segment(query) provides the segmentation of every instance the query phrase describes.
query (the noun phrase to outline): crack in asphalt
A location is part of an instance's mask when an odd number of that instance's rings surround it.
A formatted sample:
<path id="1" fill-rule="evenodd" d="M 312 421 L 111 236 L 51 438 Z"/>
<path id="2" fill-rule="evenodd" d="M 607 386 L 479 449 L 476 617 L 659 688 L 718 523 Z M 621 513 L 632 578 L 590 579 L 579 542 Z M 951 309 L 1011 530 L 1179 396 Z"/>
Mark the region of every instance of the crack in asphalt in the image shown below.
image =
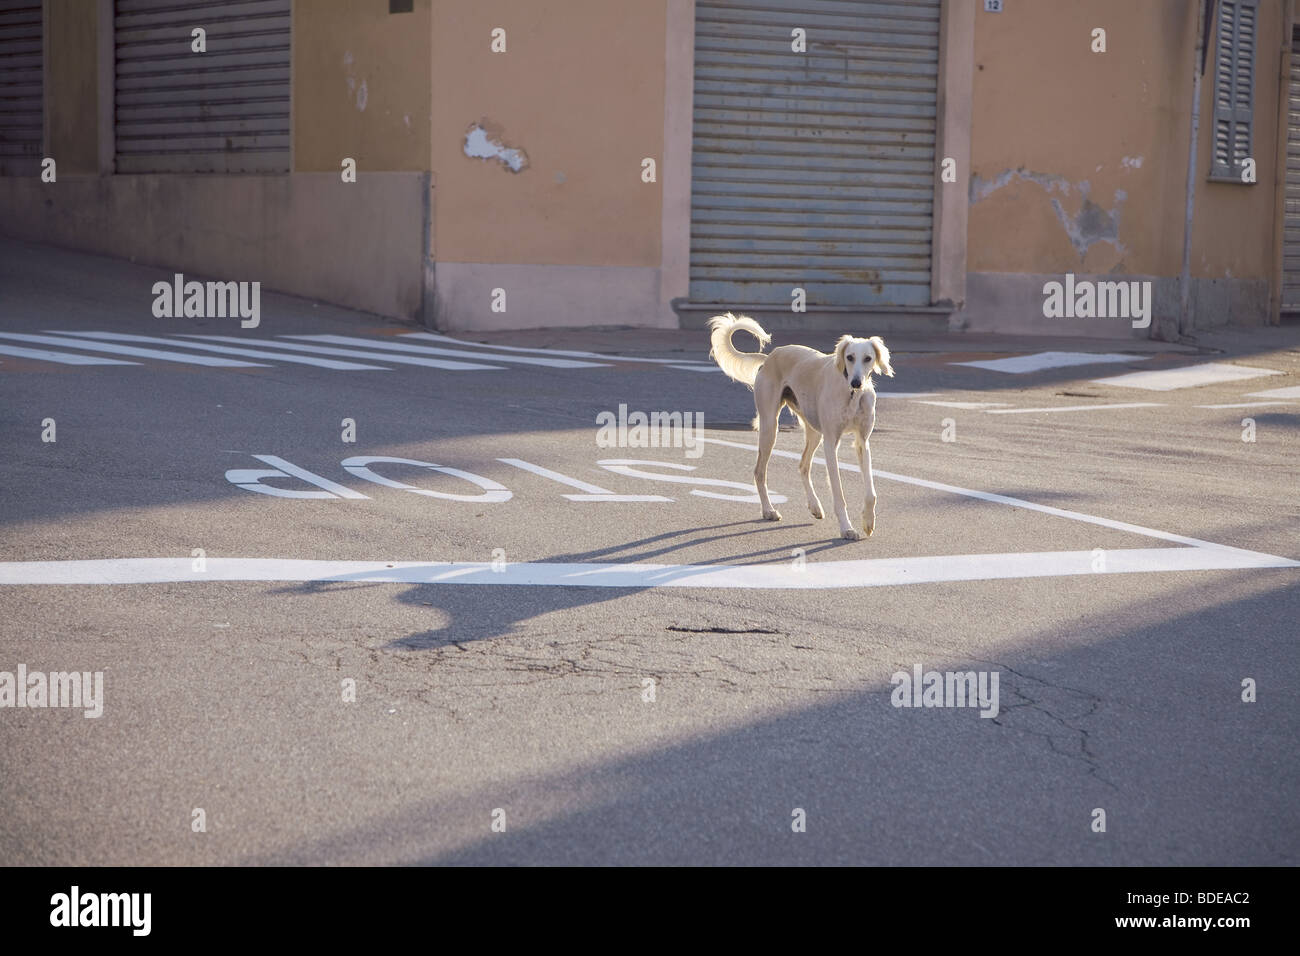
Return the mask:
<path id="1" fill-rule="evenodd" d="M 1087 705 L 1086 711 L 1065 717 L 1055 711 L 1060 705 L 1045 701 L 1042 695 L 1035 697 L 1017 681 L 1009 689 L 1023 702 L 1000 706 L 1000 716 L 991 719 L 996 726 L 1043 738 L 1053 753 L 1082 762 L 1088 767 L 1088 775 L 1118 791 L 1119 787 L 1101 773 L 1101 757 L 1090 748 L 1090 731 L 1085 727 L 1080 725 L 1098 711 L 1103 701 L 1100 696 L 1089 691 L 1056 683 L 1046 679 L 1026 674 L 999 661 L 971 658 L 982 663 L 993 665 L 1013 675 L 1021 681 L 1028 682 L 1072 695 Z M 1071 749 L 1058 744 L 1058 734 L 1021 726 L 1013 726 L 1005 720 L 1005 715 L 1026 708 L 1042 714 L 1074 735 L 1075 747 Z"/>

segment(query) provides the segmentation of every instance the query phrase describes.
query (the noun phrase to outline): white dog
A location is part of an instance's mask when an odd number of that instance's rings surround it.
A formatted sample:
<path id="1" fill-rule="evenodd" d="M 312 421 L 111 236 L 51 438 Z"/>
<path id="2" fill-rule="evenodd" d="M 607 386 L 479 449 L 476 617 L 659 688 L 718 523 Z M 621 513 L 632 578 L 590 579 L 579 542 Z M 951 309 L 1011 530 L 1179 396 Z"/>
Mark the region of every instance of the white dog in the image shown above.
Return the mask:
<path id="1" fill-rule="evenodd" d="M 893 377 L 889 351 L 879 336 L 860 338 L 842 335 L 831 356 L 801 345 L 781 346 L 769 354 L 740 352 L 731 341 L 735 330 L 749 331 L 764 347 L 772 339 L 753 318 L 728 314 L 711 318 L 711 356 L 729 377 L 753 389 L 757 414 L 753 425 L 759 432 L 759 451 L 754 473 L 764 519 L 776 521 L 782 517 L 770 503 L 766 482 L 766 469 L 775 442 L 780 409 L 789 406 L 803 426 L 805 445 L 799 467 L 812 516 L 820 520 L 825 515 L 810 479 L 812 458 L 825 435 L 825 459 L 835 512 L 843 538 L 856 540 L 874 533 L 876 499 L 868 440 L 875 424 L 876 393 L 870 377 L 873 370 Z M 836 454 L 842 436 L 852 432 L 866 487 L 862 533 L 854 528 L 847 513 Z"/>

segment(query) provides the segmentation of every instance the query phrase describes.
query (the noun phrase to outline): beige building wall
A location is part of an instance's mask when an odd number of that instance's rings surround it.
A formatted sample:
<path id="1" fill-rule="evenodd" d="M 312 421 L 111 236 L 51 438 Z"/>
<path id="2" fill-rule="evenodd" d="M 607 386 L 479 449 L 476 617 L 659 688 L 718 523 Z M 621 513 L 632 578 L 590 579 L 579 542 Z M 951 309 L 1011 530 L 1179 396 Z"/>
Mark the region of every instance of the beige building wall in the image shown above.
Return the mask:
<path id="1" fill-rule="evenodd" d="M 298 0 L 293 5 L 293 168 L 295 172 L 339 172 L 344 156 L 356 159 L 360 175 L 368 171 L 427 171 L 430 156 L 432 0 L 415 0 L 412 12 L 390 14 L 388 0 Z"/>
<path id="2" fill-rule="evenodd" d="M 540 4 L 530 0 L 436 0 L 433 12 L 433 130 L 431 163 L 435 186 L 435 249 L 439 322 L 450 328 L 522 327 L 557 324 L 668 324 L 673 313 L 659 302 L 664 156 L 666 3 L 662 0 L 611 3 L 606 0 L 567 0 L 562 4 Z M 466 156 L 466 133 L 481 126 L 489 140 L 527 155 L 527 164 L 516 173 L 500 160 Z M 642 182 L 642 160 L 649 157 L 657 164 L 657 183 Z M 492 289 L 506 290 L 506 313 L 491 311 Z M 492 52 L 493 29 L 505 30 L 505 52 Z"/>
<path id="3" fill-rule="evenodd" d="M 1072 272 L 1077 276 L 1153 278 L 1157 314 L 1177 315 L 1177 279 L 1181 265 L 1197 5 L 1183 0 L 1094 0 L 1086 5 L 1060 0 L 1007 4 L 1005 13 L 976 15 L 968 259 L 968 301 L 959 323 L 971 329 L 1124 335 L 1124 320 L 1044 319 L 1042 283 Z M 1203 80 L 1192 267 L 1199 325 L 1262 320 L 1267 316 L 1276 199 L 1271 168 L 1277 145 L 1277 43 L 1283 20 L 1282 0 L 1262 0 L 1259 11 L 1254 151 L 1261 159 L 1261 183 L 1251 186 L 1207 182 L 1213 138 L 1213 46 Z M 1106 53 L 1091 51 L 1095 28 L 1106 30 Z"/>

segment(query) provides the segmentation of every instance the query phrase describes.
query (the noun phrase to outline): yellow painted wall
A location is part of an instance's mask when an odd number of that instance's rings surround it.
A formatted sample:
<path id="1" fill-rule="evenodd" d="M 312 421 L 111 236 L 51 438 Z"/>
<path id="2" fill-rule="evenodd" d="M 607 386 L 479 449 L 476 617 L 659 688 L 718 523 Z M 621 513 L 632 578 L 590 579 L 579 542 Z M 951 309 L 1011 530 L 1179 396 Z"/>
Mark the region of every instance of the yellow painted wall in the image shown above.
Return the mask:
<path id="1" fill-rule="evenodd" d="M 976 13 L 972 130 L 972 191 L 968 239 L 969 270 L 973 272 L 1038 273 L 1066 272 L 1177 275 L 1181 261 L 1196 5 L 1188 0 L 1093 0 L 1085 4 L 1062 0 L 1007 3 L 1003 14 Z M 1212 135 L 1213 50 L 1204 76 L 1192 275 L 1269 278 L 1273 230 L 1273 158 L 1276 153 L 1277 76 L 1276 41 L 1283 27 L 1282 0 L 1262 0 L 1259 10 L 1254 152 L 1260 161 L 1259 184 L 1250 187 L 1207 183 Z M 1093 28 L 1106 28 L 1107 53 L 1091 52 Z M 1115 223 L 1114 242 L 1103 238 Z"/>
<path id="2" fill-rule="evenodd" d="M 294 171 L 339 171 L 344 157 L 357 159 L 359 175 L 369 171 L 419 171 L 428 170 L 430 125 L 430 46 L 431 0 L 415 0 L 412 12 L 390 14 L 388 0 L 298 0 L 293 5 L 293 81 Z"/>
<path id="3" fill-rule="evenodd" d="M 562 3 L 539 3 L 534 0 L 435 0 L 433 14 L 433 165 L 436 255 L 439 262 L 654 266 L 660 263 L 661 186 L 640 181 L 643 157 L 663 161 L 665 10 L 663 0 L 566 0 Z M 530 164 L 520 173 L 509 172 L 499 161 L 470 158 L 464 152 L 466 130 L 480 121 L 508 147 L 523 149 Z M 491 31 L 498 27 L 506 30 L 506 53 L 491 53 Z"/>
<path id="4" fill-rule="evenodd" d="M 56 159 L 58 174 L 95 174 L 98 170 L 97 4 L 84 0 L 46 0 L 46 81 L 49 89 L 45 90 L 48 155 Z"/>

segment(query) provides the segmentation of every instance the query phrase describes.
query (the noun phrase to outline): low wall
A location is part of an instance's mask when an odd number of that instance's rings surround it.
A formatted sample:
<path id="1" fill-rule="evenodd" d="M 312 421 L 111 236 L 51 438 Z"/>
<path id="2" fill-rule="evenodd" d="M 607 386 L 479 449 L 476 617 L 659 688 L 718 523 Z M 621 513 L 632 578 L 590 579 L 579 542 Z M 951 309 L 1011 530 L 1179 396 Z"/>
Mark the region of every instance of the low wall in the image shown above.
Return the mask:
<path id="1" fill-rule="evenodd" d="M 431 306 L 432 296 L 425 293 L 431 197 L 427 172 L 383 172 L 362 174 L 355 183 L 343 183 L 338 173 L 299 173 L 284 175 L 60 175 L 56 183 L 46 184 L 35 178 L 0 178 L 0 234 L 223 280 L 262 282 L 264 288 L 396 318 L 419 320 Z"/>

